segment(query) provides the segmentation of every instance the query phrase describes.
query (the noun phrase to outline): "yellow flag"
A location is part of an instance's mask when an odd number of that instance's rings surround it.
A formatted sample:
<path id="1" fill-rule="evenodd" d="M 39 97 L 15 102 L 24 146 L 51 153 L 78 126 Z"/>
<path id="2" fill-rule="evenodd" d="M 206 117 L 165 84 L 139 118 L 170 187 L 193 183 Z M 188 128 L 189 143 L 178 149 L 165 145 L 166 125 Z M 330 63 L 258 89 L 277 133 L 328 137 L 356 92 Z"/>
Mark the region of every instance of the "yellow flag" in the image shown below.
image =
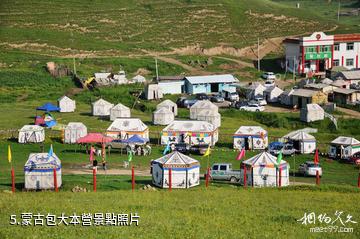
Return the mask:
<path id="1" fill-rule="evenodd" d="M 10 145 L 8 145 L 8 160 L 10 164 L 12 160 L 12 157 Z"/>
<path id="2" fill-rule="evenodd" d="M 205 157 L 210 155 L 210 144 L 204 155 L 202 156 Z"/>

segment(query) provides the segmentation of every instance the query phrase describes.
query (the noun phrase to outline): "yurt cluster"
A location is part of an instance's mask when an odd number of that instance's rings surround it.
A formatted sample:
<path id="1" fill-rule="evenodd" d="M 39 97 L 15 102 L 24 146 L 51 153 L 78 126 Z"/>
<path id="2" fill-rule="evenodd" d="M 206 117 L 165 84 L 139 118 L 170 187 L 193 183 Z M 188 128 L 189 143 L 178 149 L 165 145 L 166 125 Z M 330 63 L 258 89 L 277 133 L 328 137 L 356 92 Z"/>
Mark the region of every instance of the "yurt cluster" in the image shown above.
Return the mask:
<path id="1" fill-rule="evenodd" d="M 36 116 L 35 125 L 24 125 L 19 131 L 18 142 L 23 144 L 28 143 L 40 143 L 45 141 L 45 128 L 60 129 L 62 133 L 62 139 L 64 144 L 103 144 L 118 140 L 130 143 L 146 144 L 150 141 L 149 128 L 140 118 L 132 118 L 130 108 L 120 103 L 114 104 L 102 99 L 97 100 L 91 104 L 91 115 L 102 118 L 107 118 L 112 122 L 103 133 L 89 132 L 86 126 L 81 122 L 70 122 L 66 125 L 60 126 L 50 112 L 55 111 L 63 113 L 76 111 L 76 102 L 68 97 L 63 95 L 58 101 L 58 107 L 48 103 L 38 107 L 37 111 L 45 111 L 44 116 Z M 207 145 L 209 150 L 215 146 L 219 139 L 219 128 L 221 124 L 221 117 L 218 106 L 207 100 L 200 100 L 190 107 L 189 111 L 190 119 L 178 118 L 178 109 L 176 104 L 170 100 L 164 100 L 156 106 L 156 110 L 152 114 L 152 124 L 164 126 L 160 134 L 160 144 L 166 146 L 182 143 L 190 146 Z M 257 150 L 258 154 L 246 160 L 242 161 L 239 182 L 250 186 L 259 187 L 285 186 L 289 185 L 289 164 L 282 159 L 279 163 L 276 157 L 267 152 L 269 145 L 269 138 L 268 133 L 264 128 L 254 125 L 241 125 L 233 134 L 233 150 L 239 151 L 246 150 Z M 163 188 L 168 188 L 171 183 L 171 188 L 190 188 L 200 184 L 200 161 L 174 150 L 169 150 L 168 153 L 157 159 L 151 161 L 151 167 L 152 181 L 154 185 Z M 31 153 L 24 167 L 25 177 L 25 188 L 30 189 L 47 189 L 54 187 L 51 178 L 55 169 L 58 177 L 57 184 L 61 186 L 61 161 L 51 149 L 51 153 Z M 315 138 L 312 134 L 315 130 L 306 128 L 301 130 L 297 130 L 284 135 L 279 141 L 292 143 L 296 151 L 301 154 L 309 154 L 314 153 L 317 147 Z M 360 150 L 360 142 L 354 138 L 341 136 L 331 142 L 329 156 L 336 158 L 347 158 Z M 315 117 L 322 117 L 315 105 L 309 105 L 307 109 Z M 304 120 L 309 121 L 308 114 L 304 114 Z M 170 169 L 172 173 L 172 179 L 168 178 Z M 279 172 L 280 168 L 282 173 L 279 184 Z"/>

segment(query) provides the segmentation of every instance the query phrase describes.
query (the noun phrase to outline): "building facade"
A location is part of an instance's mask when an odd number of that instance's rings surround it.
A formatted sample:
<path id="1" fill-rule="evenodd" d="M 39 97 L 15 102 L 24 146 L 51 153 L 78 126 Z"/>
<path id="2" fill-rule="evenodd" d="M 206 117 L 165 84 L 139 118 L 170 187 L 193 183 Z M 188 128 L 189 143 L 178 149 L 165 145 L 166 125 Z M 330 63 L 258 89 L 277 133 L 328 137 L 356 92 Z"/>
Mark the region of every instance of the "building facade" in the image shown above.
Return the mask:
<path id="1" fill-rule="evenodd" d="M 286 67 L 288 71 L 295 72 L 299 74 L 316 73 L 323 72 L 326 70 L 336 66 L 342 66 L 348 69 L 354 69 L 359 68 L 360 42 L 360 34 L 350 34 L 328 35 L 322 32 L 314 32 L 311 36 L 307 37 L 293 38 L 288 38 L 283 41 L 285 48 L 285 53 Z"/>

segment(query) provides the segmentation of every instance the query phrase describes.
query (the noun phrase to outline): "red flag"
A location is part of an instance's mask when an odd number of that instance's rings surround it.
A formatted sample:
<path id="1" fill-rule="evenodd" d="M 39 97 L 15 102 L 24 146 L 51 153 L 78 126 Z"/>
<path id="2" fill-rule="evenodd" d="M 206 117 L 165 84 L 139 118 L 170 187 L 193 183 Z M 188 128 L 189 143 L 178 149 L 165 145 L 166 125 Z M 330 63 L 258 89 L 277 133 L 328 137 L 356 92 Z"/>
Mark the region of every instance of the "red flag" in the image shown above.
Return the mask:
<path id="1" fill-rule="evenodd" d="M 315 154 L 314 158 L 314 162 L 316 165 L 319 164 L 319 157 L 318 150 L 317 148 Z"/>
<path id="2" fill-rule="evenodd" d="M 236 158 L 236 160 L 241 160 L 244 156 L 245 158 L 245 148 L 242 148 L 242 149 L 239 153 Z"/>

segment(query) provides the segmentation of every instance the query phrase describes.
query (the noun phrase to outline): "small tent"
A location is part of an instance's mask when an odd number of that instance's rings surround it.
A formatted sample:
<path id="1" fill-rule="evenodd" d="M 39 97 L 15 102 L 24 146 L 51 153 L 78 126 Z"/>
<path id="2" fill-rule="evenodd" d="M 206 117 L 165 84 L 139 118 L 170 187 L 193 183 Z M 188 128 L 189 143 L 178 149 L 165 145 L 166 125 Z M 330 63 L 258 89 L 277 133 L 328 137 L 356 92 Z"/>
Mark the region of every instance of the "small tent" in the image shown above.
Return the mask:
<path id="1" fill-rule="evenodd" d="M 259 97 L 263 98 L 264 96 L 264 92 L 266 89 L 266 88 L 263 84 L 258 82 L 254 82 L 246 88 L 246 98 L 250 100 L 251 99 L 255 99 L 253 98 Z"/>
<path id="2" fill-rule="evenodd" d="M 45 104 L 41 106 L 36 108 L 36 110 L 51 112 L 56 111 L 60 111 L 60 108 L 50 103 L 45 103 Z"/>
<path id="3" fill-rule="evenodd" d="M 347 159 L 356 153 L 360 151 L 360 141 L 356 139 L 351 137 L 340 136 L 331 142 L 329 150 L 329 156 L 333 158 L 346 159 Z"/>
<path id="4" fill-rule="evenodd" d="M 300 112 L 300 120 L 306 122 L 311 122 L 320 120 L 324 120 L 325 114 L 324 109 L 320 106 L 317 104 L 307 104 L 306 107 L 301 109 Z"/>
<path id="5" fill-rule="evenodd" d="M 83 123 L 79 122 L 71 122 L 65 127 L 64 132 L 64 143 L 67 143 L 72 144 L 76 143 L 78 139 L 87 135 L 87 128 Z"/>
<path id="6" fill-rule="evenodd" d="M 75 100 L 73 100 L 66 96 L 62 96 L 62 97 L 58 99 L 58 107 L 60 108 L 60 112 L 74 112 L 76 108 L 76 104 Z"/>
<path id="7" fill-rule="evenodd" d="M 295 131 L 294 131 L 284 136 L 283 135 L 283 139 L 287 140 L 292 142 L 294 147 L 299 153 L 304 154 L 308 154 L 313 153 L 316 149 L 316 141 L 315 137 L 303 131 L 299 130 Z"/>
<path id="8" fill-rule="evenodd" d="M 120 141 L 125 144 L 136 145 L 143 145 L 149 142 L 149 140 L 141 137 L 142 136 L 140 136 L 136 134 L 127 139 L 123 140 Z"/>
<path id="9" fill-rule="evenodd" d="M 108 143 L 113 141 L 113 138 L 106 136 L 100 133 L 88 133 L 87 135 L 78 139 L 76 143 L 81 144 L 91 144 L 100 143 L 98 144 Z"/>
<path id="10" fill-rule="evenodd" d="M 25 180 L 25 189 L 33 189 L 37 190 L 44 189 L 54 189 L 54 168 L 56 169 L 57 181 L 57 186 L 61 187 L 62 183 L 61 166 L 61 162 L 55 153 L 53 153 L 50 155 L 47 153 L 31 153 L 29 156 L 27 161 L 24 166 Z"/>
<path id="11" fill-rule="evenodd" d="M 163 129 L 161 135 L 161 144 L 165 145 L 169 143 L 171 144 L 182 143 L 186 143 L 190 145 L 208 144 L 214 146 L 218 139 L 218 129 L 212 124 L 205 121 L 187 120 L 175 120 Z"/>
<path id="12" fill-rule="evenodd" d="M 266 89 L 265 89 L 264 93 L 264 97 L 267 102 L 272 102 L 272 103 L 280 101 L 280 97 L 281 95 L 284 91 L 281 89 L 275 86 L 276 87 L 270 87 Z"/>
<path id="13" fill-rule="evenodd" d="M 200 100 L 195 103 L 195 104 L 190 107 L 190 119 L 197 119 L 199 113 L 203 110 L 207 110 L 213 112 L 218 113 L 218 106 L 217 106 L 208 100 Z"/>
<path id="14" fill-rule="evenodd" d="M 18 141 L 20 143 L 37 143 L 44 142 L 45 138 L 45 132 L 43 127 L 36 125 L 25 125 L 19 130 Z"/>
<path id="15" fill-rule="evenodd" d="M 172 171 L 171 176 L 171 188 L 188 188 L 196 186 L 200 184 L 200 163 L 196 160 L 186 155 L 180 153 L 176 151 L 173 152 L 158 159 L 152 161 L 151 165 L 152 167 L 152 181 L 154 185 L 163 188 L 169 188 L 170 183 L 169 174 L 169 168 Z"/>
<path id="16" fill-rule="evenodd" d="M 259 187 L 272 187 L 279 186 L 279 172 L 281 169 L 281 186 L 289 186 L 289 172 L 290 166 L 285 160 L 281 160 L 279 165 L 277 165 L 277 158 L 269 153 L 267 152 L 263 152 L 258 154 L 251 158 L 242 162 L 242 166 L 240 183 L 244 184 L 244 172 L 243 167 L 246 167 L 246 176 L 247 180 L 246 181 L 248 186 Z"/>
<path id="17" fill-rule="evenodd" d="M 106 135 L 116 139 L 127 139 L 136 134 L 140 136 L 145 139 L 149 140 L 149 131 L 148 126 L 143 123 L 140 119 L 136 118 L 116 118 L 112 124 L 108 127 Z"/>
<path id="18" fill-rule="evenodd" d="M 144 76 L 140 75 L 137 75 L 133 77 L 132 80 L 134 83 L 145 83 L 146 82 L 146 78 Z"/>
<path id="19" fill-rule="evenodd" d="M 246 150 L 253 149 L 265 149 L 268 145 L 268 132 L 261 127 L 257 126 L 241 126 L 235 133 L 233 136 L 233 145 L 234 149 L 240 149 L 245 148 Z"/>
<path id="20" fill-rule="evenodd" d="M 150 100 L 155 100 L 163 98 L 163 94 L 161 89 L 158 84 L 149 84 L 145 86 L 145 99 Z"/>
<path id="21" fill-rule="evenodd" d="M 160 108 L 153 112 L 153 114 L 152 121 L 154 125 L 167 125 L 174 121 L 174 114 L 169 109 L 165 108 Z"/>
<path id="22" fill-rule="evenodd" d="M 129 108 L 124 105 L 120 103 L 110 109 L 110 120 L 113 121 L 117 118 L 130 118 L 131 116 L 130 108 Z"/>
<path id="23" fill-rule="evenodd" d="M 109 116 L 110 114 L 110 109 L 115 106 L 114 105 L 103 99 L 100 99 L 92 103 L 92 115 L 95 116 Z"/>
<path id="24" fill-rule="evenodd" d="M 216 112 L 215 112 L 212 110 L 206 110 L 208 109 L 200 111 L 197 115 L 197 120 L 204 121 L 208 122 L 212 124 L 217 128 L 221 126 L 221 117 L 220 113 Z"/>
<path id="25" fill-rule="evenodd" d="M 173 112 L 174 116 L 177 116 L 178 113 L 177 104 L 170 100 L 165 100 L 163 101 L 157 105 L 156 109 L 165 108 L 166 108 L 172 112 Z"/>

